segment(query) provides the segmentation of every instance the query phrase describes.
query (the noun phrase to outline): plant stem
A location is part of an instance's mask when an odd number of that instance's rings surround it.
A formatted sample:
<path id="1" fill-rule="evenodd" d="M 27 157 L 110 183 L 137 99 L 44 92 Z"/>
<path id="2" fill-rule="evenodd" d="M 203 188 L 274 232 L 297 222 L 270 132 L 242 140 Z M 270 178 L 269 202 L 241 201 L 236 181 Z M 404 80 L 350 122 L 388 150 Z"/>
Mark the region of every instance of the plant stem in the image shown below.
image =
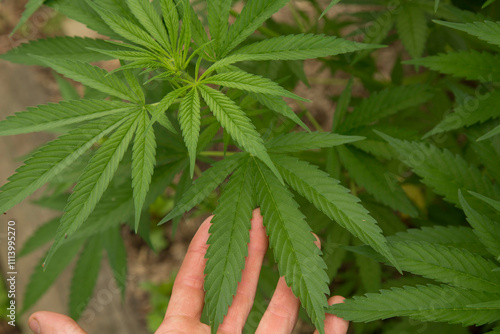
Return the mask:
<path id="1" fill-rule="evenodd" d="M 224 152 L 222 151 L 204 151 L 197 154 L 204 156 L 210 156 L 223 157 L 224 155 Z M 226 154 L 225 155 L 228 156 L 236 154 L 238 152 L 226 152 Z"/>

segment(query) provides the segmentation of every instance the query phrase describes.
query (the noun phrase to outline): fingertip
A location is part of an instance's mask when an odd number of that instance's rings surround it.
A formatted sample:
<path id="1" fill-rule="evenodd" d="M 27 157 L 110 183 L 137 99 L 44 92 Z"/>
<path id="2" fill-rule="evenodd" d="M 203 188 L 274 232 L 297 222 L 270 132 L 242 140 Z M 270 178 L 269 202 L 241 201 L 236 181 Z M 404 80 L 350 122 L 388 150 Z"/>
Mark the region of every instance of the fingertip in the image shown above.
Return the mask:
<path id="1" fill-rule="evenodd" d="M 325 321 L 325 334 L 346 334 L 349 326 L 349 322 L 335 315 L 331 314 L 327 314 Z M 344 302 L 345 298 L 341 296 L 337 295 L 328 299 L 328 304 L 331 305 L 342 303 Z"/>
<path id="2" fill-rule="evenodd" d="M 40 334 L 50 334 L 54 333 L 63 334 L 87 334 L 74 320 L 67 316 L 60 314 L 52 312 L 44 311 L 40 311 L 34 313 L 29 317 L 28 324 L 33 333 Z"/>
<path id="3" fill-rule="evenodd" d="M 319 249 L 321 249 L 321 242 L 319 237 L 313 232 L 311 232 L 316 239 L 316 241 L 314 241 L 314 242 Z"/>
<path id="4" fill-rule="evenodd" d="M 343 296 L 337 295 L 332 297 L 331 296 L 328 300 L 328 303 L 330 306 L 336 304 L 343 303 L 345 299 Z"/>

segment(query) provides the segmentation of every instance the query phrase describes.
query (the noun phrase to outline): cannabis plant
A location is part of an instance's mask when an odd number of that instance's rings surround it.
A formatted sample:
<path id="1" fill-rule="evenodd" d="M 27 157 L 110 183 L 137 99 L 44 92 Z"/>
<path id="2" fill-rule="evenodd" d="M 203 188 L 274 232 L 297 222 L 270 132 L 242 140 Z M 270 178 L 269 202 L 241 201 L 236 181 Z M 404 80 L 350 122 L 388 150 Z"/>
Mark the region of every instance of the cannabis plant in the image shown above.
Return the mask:
<path id="1" fill-rule="evenodd" d="M 82 99 L 69 82 L 57 75 L 64 101 L 32 107 L 0 122 L 0 135 L 12 135 L 38 131 L 57 131 L 59 137 L 35 150 L 1 189 L 0 210 L 7 211 L 48 182 L 48 186 L 37 204 L 62 210 L 62 216 L 43 225 L 24 245 L 21 256 L 55 239 L 33 275 L 24 300 L 24 310 L 33 305 L 74 257 L 78 256 L 70 291 L 69 314 L 76 319 L 81 316 L 94 289 L 104 248 L 123 296 L 127 276 L 126 253 L 119 226 L 124 221 L 151 245 L 149 207 L 169 186 L 175 190 L 174 207 L 159 223 L 171 222 L 174 232 L 183 214 L 201 205 L 213 213 L 205 273 L 205 314 L 214 334 L 226 315 L 244 268 L 252 210 L 260 206 L 272 254 L 261 276 L 272 283 L 281 275 L 301 302 L 309 320 L 322 333 L 326 311 L 360 323 L 400 316 L 418 320 L 481 326 L 487 331 L 500 322 L 500 212 L 498 118 L 500 99 L 496 90 L 500 24 L 485 20 L 484 15 L 436 1 L 360 1 L 370 7 L 345 20 L 332 18 L 328 12 L 338 1 L 334 0 L 324 11 L 314 0 L 310 2 L 317 15 L 313 21 L 293 4 L 289 5 L 297 25 L 278 24 L 271 16 L 289 1 L 248 0 L 239 14 L 232 9 L 233 1 L 207 1 L 206 6 L 193 6 L 186 0 L 29 0 L 20 25 L 43 3 L 110 38 L 55 37 L 33 41 L 1 55 L 2 59 L 24 64 L 47 66 L 63 76 L 81 83 L 86 90 Z M 291 92 L 299 81 L 309 84 L 301 61 L 316 58 L 334 75 L 339 69 L 352 75 L 337 100 L 332 126 L 319 124 L 307 108 L 307 100 Z M 411 59 L 403 64 L 399 55 L 388 83 L 377 79 L 372 51 L 394 42 L 393 27 Z M 346 295 L 370 292 L 329 308 L 327 301 L 333 279 L 335 292 Z M 345 26 L 356 27 L 352 35 L 364 35 L 364 44 L 336 37 Z M 117 59 L 121 65 L 111 72 L 89 63 Z M 364 100 L 351 93 L 356 83 L 371 92 Z M 323 253 L 315 246 L 312 230 L 324 238 Z M 271 293 L 260 284 L 256 305 Z M 393 329 L 355 325 L 356 332 Z M 468 32 L 486 43 L 471 40 L 455 30 Z M 262 314 L 261 308 L 255 306 L 250 316 Z M 354 259 L 354 269 L 340 267 Z M 292 101 L 301 108 L 297 114 L 290 105 Z M 254 331 L 254 324 L 247 324 L 245 331 Z M 445 49 L 444 35 L 452 37 Z M 362 284 L 340 284 L 342 279 Z M 278 275 L 271 273 L 276 262 Z"/>

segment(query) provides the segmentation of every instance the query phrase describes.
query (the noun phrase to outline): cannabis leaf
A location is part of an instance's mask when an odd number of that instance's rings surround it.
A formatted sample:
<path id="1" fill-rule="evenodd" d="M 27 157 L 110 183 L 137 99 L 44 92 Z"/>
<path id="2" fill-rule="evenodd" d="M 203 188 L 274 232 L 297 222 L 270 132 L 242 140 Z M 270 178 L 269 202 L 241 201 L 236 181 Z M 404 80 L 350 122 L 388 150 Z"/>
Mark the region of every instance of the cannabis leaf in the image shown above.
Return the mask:
<path id="1" fill-rule="evenodd" d="M 281 179 L 277 170 L 270 158 L 265 147 L 262 139 L 252 123 L 237 104 L 228 97 L 219 91 L 204 85 L 199 86 L 201 95 L 224 129 L 230 134 L 233 139 L 245 149 L 245 151 L 258 157 Z"/>
<path id="2" fill-rule="evenodd" d="M 435 134 L 470 126 L 479 123 L 483 123 L 490 119 L 500 117 L 500 92 L 496 91 L 490 91 L 482 93 L 476 97 L 464 102 L 455 108 L 453 113 L 446 114 L 443 120 L 424 136 L 425 139 Z"/>
<path id="3" fill-rule="evenodd" d="M 193 176 L 194 172 L 200 128 L 200 99 L 197 88 L 195 87 L 189 91 L 183 99 L 179 111 L 179 121 L 186 146 L 187 146 L 190 158 L 190 175 Z"/>
<path id="4" fill-rule="evenodd" d="M 55 70 L 59 73 L 67 77 L 80 82 L 88 86 L 108 94 L 125 100 L 141 102 L 136 97 L 125 84 L 114 75 L 109 73 L 102 68 L 81 62 L 69 60 L 54 60 L 37 56 L 36 58 Z"/>
<path id="5" fill-rule="evenodd" d="M 298 35 L 289 35 L 266 39 L 266 40 L 247 45 L 235 51 L 212 65 L 209 70 L 214 70 L 237 62 L 253 60 L 253 61 L 274 60 L 302 60 L 335 55 L 352 52 L 360 50 L 377 48 L 379 46 L 358 43 L 331 36 L 318 35 L 312 34 L 300 34 Z"/>
<path id="6" fill-rule="evenodd" d="M 100 39 L 96 39 L 76 37 L 55 37 L 30 41 L 8 51 L 0 56 L 1 59 L 16 63 L 28 65 L 45 65 L 45 63 L 32 55 L 39 56 L 46 58 L 66 60 L 70 59 L 75 61 L 92 62 L 112 59 L 103 53 L 94 51 L 93 49 L 98 49 L 106 51 L 116 50 L 116 46 Z"/>
<path id="7" fill-rule="evenodd" d="M 500 80 L 500 72 L 495 66 L 500 60 L 500 55 L 484 52 L 480 52 L 473 50 L 468 51 L 451 52 L 446 54 L 441 54 L 419 59 L 415 59 L 405 62 L 406 64 L 410 64 L 428 67 L 432 70 L 437 71 L 441 73 L 464 78 L 468 80 L 479 80 L 485 82 L 494 82 Z"/>
<path id="8" fill-rule="evenodd" d="M 393 288 L 389 290 L 381 290 L 380 294 L 370 293 L 363 296 L 356 296 L 351 300 L 345 300 L 344 304 L 337 304 L 329 307 L 328 312 L 335 314 L 347 320 L 360 321 L 365 322 L 397 316 L 408 316 L 413 319 L 424 321 L 439 321 L 460 324 L 464 326 L 475 325 L 480 325 L 497 321 L 499 317 L 498 309 L 490 309 L 472 306 L 475 304 L 499 299 L 500 295 L 480 292 L 446 286 L 429 285 L 425 286 L 420 285 L 416 287 Z"/>
<path id="9" fill-rule="evenodd" d="M 385 135 L 377 131 L 377 133 L 389 143 L 397 152 L 403 162 L 412 168 L 415 173 L 422 177 L 422 182 L 427 185 L 433 188 L 436 193 L 443 196 L 448 201 L 459 206 L 458 190 L 463 189 L 472 190 L 486 195 L 494 197 L 498 192 L 495 186 L 476 168 L 470 165 L 460 156 L 455 156 L 449 151 L 445 149 L 443 150 L 431 144 L 429 145 L 424 143 L 403 141 Z"/>
<path id="10" fill-rule="evenodd" d="M 278 153 L 283 153 L 298 152 L 308 150 L 331 147 L 353 142 L 364 139 L 364 137 L 356 136 L 347 136 L 325 132 L 314 132 L 310 133 L 302 132 L 292 132 L 275 137 L 265 143 L 269 152 Z"/>
<path id="11" fill-rule="evenodd" d="M 375 249 L 388 259 L 395 267 L 399 269 L 397 262 L 387 246 L 385 238 L 381 234 L 382 232 L 377 223 L 359 203 L 360 199 L 348 193 L 347 189 L 341 186 L 337 180 L 331 178 L 325 173 L 321 171 L 316 167 L 305 162 L 292 157 L 274 155 L 273 159 L 277 164 L 278 169 L 287 183 L 296 191 L 303 196 L 331 219 L 350 231 L 355 236 Z"/>
<path id="12" fill-rule="evenodd" d="M 121 113 L 125 114 L 134 109 L 130 104 L 116 101 L 96 100 L 73 100 L 69 101 L 62 101 L 58 104 L 51 103 L 34 107 L 29 107 L 26 111 L 18 112 L 14 116 L 10 116 L 5 120 L 0 122 L 0 136 L 11 135 L 49 130 L 68 125 L 88 121 L 102 117 Z"/>
<path id="13" fill-rule="evenodd" d="M 408 108 L 421 105 L 427 101 L 432 97 L 429 86 L 420 84 L 399 87 L 389 88 L 371 94 L 368 98 L 363 100 L 352 112 L 347 114 L 344 121 L 338 127 L 338 132 L 345 133 L 354 128 L 369 124 L 394 114 Z"/>
<path id="14" fill-rule="evenodd" d="M 369 155 L 361 151 L 354 148 L 339 147 L 338 152 L 341 160 L 345 167 L 349 171 L 349 175 L 361 186 L 362 186 L 378 200 L 392 208 L 400 211 L 414 217 L 418 215 L 417 210 L 407 197 L 403 190 L 395 179 L 388 177 L 386 169 L 380 162 Z"/>
<path id="15" fill-rule="evenodd" d="M 286 4 L 290 0 L 250 0 L 244 7 L 241 12 L 237 17 L 235 23 L 230 27 L 223 45 L 220 51 L 221 57 L 225 56 L 248 37 L 250 35 L 265 21 L 273 14 Z"/>
<path id="16" fill-rule="evenodd" d="M 474 232 L 480 240 L 493 256 L 500 259 L 500 243 L 498 240 L 498 236 L 500 232 L 500 223 L 496 221 L 493 221 L 485 215 L 478 212 L 470 206 L 470 205 L 465 199 L 459 190 L 459 197 L 460 203 L 463 209 L 467 216 L 467 220 L 473 228 Z"/>
<path id="17" fill-rule="evenodd" d="M 10 35 L 11 36 L 30 18 L 32 14 L 33 14 L 44 4 L 45 0 L 29 0 L 26 4 L 22 15 L 16 26 L 15 26 Z"/>
<path id="18" fill-rule="evenodd" d="M 219 1 L 207 1 L 208 13 L 208 20 L 210 31 L 211 39 L 215 41 L 214 49 L 215 49 L 217 55 L 218 55 L 222 45 L 226 43 L 226 39 L 228 32 L 228 25 L 229 15 L 231 7 L 232 1 L 228 0 L 223 0 Z"/>
<path id="19" fill-rule="evenodd" d="M 59 247 L 58 251 L 53 254 L 53 263 L 50 271 L 44 271 L 43 262 L 45 257 L 41 257 L 41 261 L 35 268 L 35 270 L 31 276 L 24 295 L 23 306 L 23 311 L 28 309 L 35 304 L 35 303 L 49 288 L 55 281 L 60 274 L 69 264 L 76 255 L 86 240 L 82 238 L 73 241 L 72 243 L 68 243 Z"/>
<path id="20" fill-rule="evenodd" d="M 101 236 L 96 236 L 90 239 L 83 248 L 75 268 L 71 283 L 69 301 L 69 314 L 73 319 L 77 320 L 81 315 L 85 309 L 92 295 L 97 280 L 101 265 L 102 251 Z"/>
<path id="21" fill-rule="evenodd" d="M 228 307 L 231 305 L 233 297 L 236 293 L 237 286 L 241 279 L 241 273 L 245 265 L 245 257 L 249 254 L 246 246 L 250 241 L 249 231 L 253 207 L 255 207 L 252 181 L 254 177 L 254 172 L 252 166 L 248 161 L 242 161 L 241 166 L 235 170 L 221 196 L 209 229 L 210 236 L 207 242 L 210 245 L 205 256 L 207 260 L 205 270 L 206 277 L 204 287 L 205 293 L 205 305 L 207 309 L 213 333 L 216 333 L 219 325 L 228 311 Z"/>
<path id="22" fill-rule="evenodd" d="M 225 159 L 215 163 L 198 178 L 194 182 L 192 186 L 185 192 L 179 201 L 171 212 L 158 223 L 162 224 L 169 220 L 174 218 L 190 210 L 195 206 L 200 203 L 217 188 L 218 185 L 223 182 L 226 178 L 238 165 L 241 160 L 245 155 L 244 153 L 239 153 L 226 158 Z"/>
<path id="23" fill-rule="evenodd" d="M 168 50 L 172 50 L 167 32 L 164 25 L 155 9 L 148 0 L 127 0 L 127 3 L 131 11 L 138 20 L 146 29 L 151 35 L 157 41 L 164 47 Z"/>
<path id="24" fill-rule="evenodd" d="M 444 26 L 462 31 L 463 31 L 484 41 L 493 45 L 500 46 L 500 23 L 496 22 L 487 21 L 481 22 L 463 23 L 459 23 L 440 21 L 435 20 L 435 22 Z"/>
<path id="25" fill-rule="evenodd" d="M 403 44 L 412 58 L 417 58 L 421 56 L 425 47 L 428 32 L 427 21 L 425 17 L 425 13 L 418 5 L 411 3 L 404 3 L 399 10 L 396 23 L 398 33 Z"/>
<path id="26" fill-rule="evenodd" d="M 79 179 L 70 197 L 57 232 L 54 243 L 49 251 L 45 263 L 48 264 L 52 256 L 64 239 L 74 233 L 81 224 L 86 220 L 93 210 L 109 184 L 127 148 L 135 130 L 140 113 L 135 113 L 130 117 L 105 141 L 101 147 L 92 158 Z"/>
<path id="27" fill-rule="evenodd" d="M 325 317 L 324 308 L 327 304 L 326 296 L 329 292 L 327 283 L 328 277 L 325 271 L 326 265 L 320 256 L 321 252 L 314 243 L 315 239 L 311 233 L 311 229 L 306 222 L 303 215 L 298 209 L 298 205 L 293 199 L 293 195 L 279 181 L 268 168 L 259 161 L 255 161 L 257 178 L 256 190 L 258 195 L 258 204 L 261 209 L 271 248 L 278 266 L 280 274 L 284 276 L 287 284 L 300 300 L 302 305 L 306 310 L 313 323 L 320 333 L 324 333 L 324 321 Z"/>
<path id="28" fill-rule="evenodd" d="M 135 231 L 138 232 L 140 217 L 145 199 L 148 192 L 151 179 L 156 161 L 156 142 L 153 127 L 148 127 L 150 119 L 147 111 L 143 110 L 137 119 L 137 129 L 133 145 L 132 166 L 132 183 L 134 194 L 135 218 Z"/>
<path id="29" fill-rule="evenodd" d="M 18 168 L 15 174 L 8 178 L 9 182 L 0 188 L 2 191 L 0 194 L 0 210 L 7 211 L 61 172 L 71 164 L 95 143 L 118 127 L 123 122 L 119 120 L 124 116 L 114 116 L 90 122 L 66 134 L 43 146 L 33 153 L 25 162 L 25 164 Z"/>

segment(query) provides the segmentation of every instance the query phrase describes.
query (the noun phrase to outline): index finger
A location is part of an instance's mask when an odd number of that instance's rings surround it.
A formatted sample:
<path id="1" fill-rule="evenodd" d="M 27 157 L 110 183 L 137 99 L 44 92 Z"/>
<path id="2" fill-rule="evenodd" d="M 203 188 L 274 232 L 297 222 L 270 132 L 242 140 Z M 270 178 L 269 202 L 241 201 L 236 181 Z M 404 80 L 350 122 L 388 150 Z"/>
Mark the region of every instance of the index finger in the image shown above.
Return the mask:
<path id="1" fill-rule="evenodd" d="M 213 216 L 211 216 L 204 221 L 193 238 L 191 242 L 176 278 L 173 287 L 171 298 L 166 312 L 165 319 L 175 316 L 180 316 L 192 318 L 199 321 L 200 320 L 204 304 L 204 292 L 203 288 L 204 282 L 205 255 L 208 248 L 207 242 L 209 235 L 208 231 L 210 226 L 210 222 Z"/>

